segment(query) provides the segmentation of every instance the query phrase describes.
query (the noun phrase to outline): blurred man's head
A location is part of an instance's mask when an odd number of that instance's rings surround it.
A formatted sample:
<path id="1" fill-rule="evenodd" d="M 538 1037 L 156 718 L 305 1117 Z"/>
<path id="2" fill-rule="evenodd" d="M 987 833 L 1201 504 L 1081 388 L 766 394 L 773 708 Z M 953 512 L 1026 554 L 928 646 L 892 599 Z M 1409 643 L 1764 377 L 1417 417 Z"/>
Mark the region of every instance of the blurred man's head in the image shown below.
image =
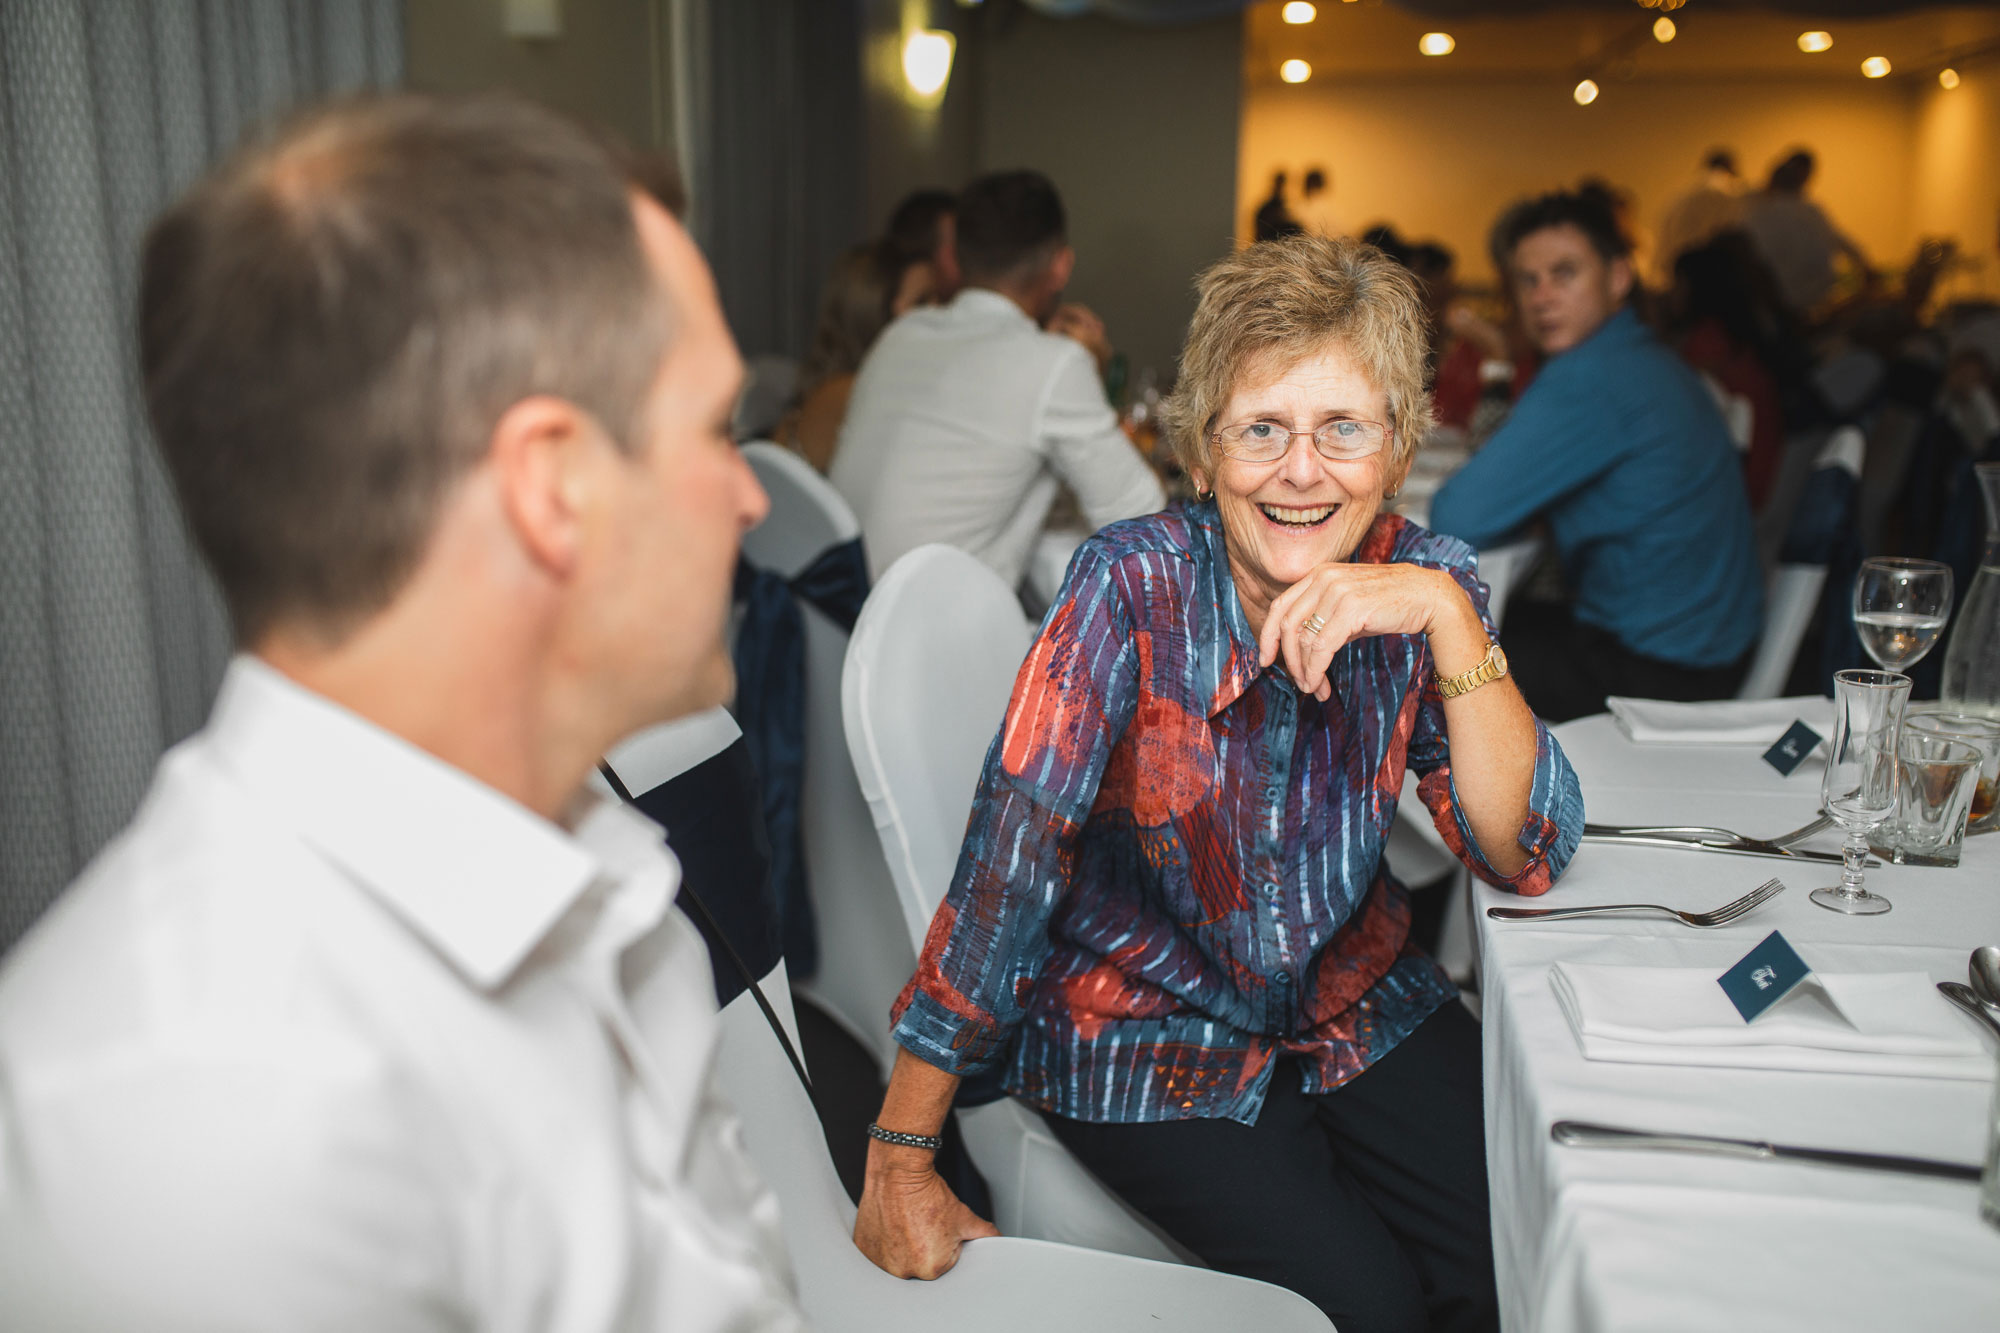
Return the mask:
<path id="1" fill-rule="evenodd" d="M 1815 170 L 1816 163 L 1812 152 L 1802 149 L 1793 152 L 1774 167 L 1769 178 L 1768 188 L 1772 191 L 1797 195 L 1803 193 Z"/>
<path id="2" fill-rule="evenodd" d="M 439 642 L 438 652 L 491 653 L 500 639 L 549 656 L 552 669 L 592 684 L 604 724 L 630 727 L 722 701 L 732 681 L 722 636 L 738 536 L 762 511 L 763 497 L 725 432 L 741 371 L 705 266 L 685 234 L 591 134 L 527 103 L 397 97 L 340 103 L 311 113 L 235 155 L 170 208 L 148 233 L 141 270 L 140 347 L 148 409 L 194 538 L 217 576 L 242 646 L 309 656 L 398 635 L 401 644 L 434 632 L 411 607 L 449 607 L 455 624 L 495 642 Z"/>
<path id="3" fill-rule="evenodd" d="M 949 300 L 963 284 L 956 246 L 957 196 L 940 189 L 922 189 L 909 194 L 891 214 L 884 237 L 910 287 L 896 296 L 897 303 L 906 309 L 910 304 Z"/>
<path id="4" fill-rule="evenodd" d="M 1717 148 L 1710 151 L 1703 160 L 1705 169 L 1735 178 L 1739 173 L 1734 153 L 1729 149 Z"/>
<path id="5" fill-rule="evenodd" d="M 1065 213 L 1054 184 L 1038 172 L 1022 170 L 992 174 L 974 180 L 959 195 L 957 243 L 959 262 L 966 284 L 1000 291 L 1016 299 L 1040 323 L 1053 316 L 1074 266 L 1074 255 L 1067 244 Z"/>
<path id="6" fill-rule="evenodd" d="M 1493 231 L 1492 251 L 1507 280 L 1527 334 L 1545 354 L 1553 356 L 1584 342 L 1626 303 L 1634 283 L 1629 245 L 1601 191 L 1557 192 L 1518 203 L 1501 216 Z"/>

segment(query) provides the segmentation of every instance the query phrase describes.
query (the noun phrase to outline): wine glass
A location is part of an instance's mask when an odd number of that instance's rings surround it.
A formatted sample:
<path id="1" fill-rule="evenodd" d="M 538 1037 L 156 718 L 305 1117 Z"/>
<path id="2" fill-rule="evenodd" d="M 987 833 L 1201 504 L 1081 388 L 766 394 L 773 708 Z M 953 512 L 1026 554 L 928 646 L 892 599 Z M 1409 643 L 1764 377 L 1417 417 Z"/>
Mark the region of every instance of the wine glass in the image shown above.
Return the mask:
<path id="1" fill-rule="evenodd" d="M 1855 583 L 1852 604 L 1853 622 L 1863 648 L 1885 672 L 1902 672 L 1921 660 L 1935 644 L 1949 618 L 1953 594 L 1952 569 L 1936 561 L 1891 557 L 1877 557 L 1864 560 Z"/>
<path id="2" fill-rule="evenodd" d="M 1848 914 L 1876 914 L 1890 911 L 1891 902 L 1863 887 L 1863 870 L 1869 849 L 1868 834 L 1895 810 L 1897 802 L 1897 748 L 1903 712 L 1912 687 L 1908 677 L 1896 672 L 1849 670 L 1835 674 L 1835 719 L 1822 786 L 1823 809 L 1845 830 L 1841 884 L 1813 890 L 1809 898 L 1821 907 Z"/>

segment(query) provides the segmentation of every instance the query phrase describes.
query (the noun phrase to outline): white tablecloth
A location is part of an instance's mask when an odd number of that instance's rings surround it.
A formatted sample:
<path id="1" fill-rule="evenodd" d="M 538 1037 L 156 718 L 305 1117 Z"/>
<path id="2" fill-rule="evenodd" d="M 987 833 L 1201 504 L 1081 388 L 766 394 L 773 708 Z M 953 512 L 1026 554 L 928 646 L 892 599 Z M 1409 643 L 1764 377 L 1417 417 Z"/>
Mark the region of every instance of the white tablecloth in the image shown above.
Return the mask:
<path id="1" fill-rule="evenodd" d="M 1693 909 L 1714 907 L 1779 874 L 1790 889 L 1742 922 L 1699 932 L 1668 921 L 1596 919 L 1539 925 L 1488 920 L 1483 908 L 1522 902 L 1481 884 L 1477 897 L 1485 1045 L 1488 1145 L 1502 1314 L 1509 1333 L 1575 1330 L 2000 1329 L 2000 1232 L 1979 1221 L 1976 1185 L 1813 1165 L 1558 1147 L 1548 1127 L 1562 1119 L 1980 1162 L 1991 1088 L 1970 1082 L 1585 1062 L 1549 988 L 1549 965 L 1560 960 L 1724 969 L 1775 928 L 1821 971 L 1924 971 L 1934 980 L 1963 979 L 1971 948 L 2000 941 L 2000 835 L 1972 839 L 1957 870 L 1885 866 L 1868 877 L 1895 905 L 1887 916 L 1843 917 L 1810 904 L 1806 891 L 1837 880 L 1837 866 L 1588 843 L 1541 905 L 1644 900 Z M 1819 759 L 1781 779 L 1753 747 L 1635 746 L 1602 714 L 1555 729 L 1578 774 L 1594 822 L 1722 825 L 1753 836 L 1773 836 L 1808 821 L 1818 804 Z M 1837 849 L 1832 833 L 1811 845 Z"/>

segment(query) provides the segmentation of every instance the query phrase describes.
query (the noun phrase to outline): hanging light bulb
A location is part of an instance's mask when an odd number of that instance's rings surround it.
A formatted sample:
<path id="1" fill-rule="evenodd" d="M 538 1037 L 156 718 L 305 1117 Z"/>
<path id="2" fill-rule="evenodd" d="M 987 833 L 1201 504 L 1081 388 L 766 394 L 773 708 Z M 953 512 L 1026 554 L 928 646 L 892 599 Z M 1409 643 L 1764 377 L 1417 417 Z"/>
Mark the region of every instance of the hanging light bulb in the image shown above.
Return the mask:
<path id="1" fill-rule="evenodd" d="M 1953 90 L 1959 87 L 1961 81 L 1958 72 L 1952 68 L 1945 68 L 1938 74 L 1938 81 L 1941 87 L 1946 90 Z"/>
<path id="2" fill-rule="evenodd" d="M 1576 85 L 1572 95 L 1577 105 L 1588 105 L 1595 101 L 1599 94 L 1599 86 L 1593 80 L 1585 78 Z"/>
<path id="3" fill-rule="evenodd" d="M 1291 59 L 1282 63 L 1279 72 L 1282 80 L 1291 84 L 1305 83 L 1311 77 L 1312 71 L 1310 64 L 1302 59 Z"/>
<path id="4" fill-rule="evenodd" d="M 1797 40 L 1798 48 L 1803 52 L 1811 54 L 1823 52 L 1831 48 L 1833 41 L 1831 34 L 1823 30 L 1811 30 L 1801 33 Z"/>
<path id="5" fill-rule="evenodd" d="M 1862 62 L 1861 71 L 1866 78 L 1877 79 L 1887 76 L 1891 71 L 1891 63 L 1887 58 L 1880 56 L 1871 56 Z"/>
<path id="6" fill-rule="evenodd" d="M 1663 44 L 1672 42 L 1677 34 L 1677 26 L 1671 18 L 1662 15 L 1656 19 L 1652 27 L 1652 32 L 1656 41 Z"/>
<path id="7" fill-rule="evenodd" d="M 1305 0 L 1291 0 L 1282 7 L 1281 15 L 1284 23 L 1292 25 L 1301 25 L 1310 23 L 1316 18 L 1316 7 Z"/>
<path id="8" fill-rule="evenodd" d="M 1442 56 L 1451 53 L 1455 48 L 1455 40 L 1450 34 L 1442 32 L 1428 32 L 1421 37 L 1418 45 L 1421 53 L 1427 56 Z"/>

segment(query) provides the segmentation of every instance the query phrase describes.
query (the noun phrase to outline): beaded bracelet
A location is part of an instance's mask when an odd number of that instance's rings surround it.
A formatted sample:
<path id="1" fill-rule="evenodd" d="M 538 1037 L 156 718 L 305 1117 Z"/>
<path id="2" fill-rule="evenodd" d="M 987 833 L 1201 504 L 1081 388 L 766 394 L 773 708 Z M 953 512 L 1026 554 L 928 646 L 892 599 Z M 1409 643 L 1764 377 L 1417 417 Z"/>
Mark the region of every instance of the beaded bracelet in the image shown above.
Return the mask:
<path id="1" fill-rule="evenodd" d="M 935 1152 L 942 1147 L 942 1138 L 938 1136 L 927 1136 L 903 1133 L 884 1129 L 879 1124 L 869 1123 L 866 1132 L 870 1137 L 889 1144 L 923 1149 Z"/>

